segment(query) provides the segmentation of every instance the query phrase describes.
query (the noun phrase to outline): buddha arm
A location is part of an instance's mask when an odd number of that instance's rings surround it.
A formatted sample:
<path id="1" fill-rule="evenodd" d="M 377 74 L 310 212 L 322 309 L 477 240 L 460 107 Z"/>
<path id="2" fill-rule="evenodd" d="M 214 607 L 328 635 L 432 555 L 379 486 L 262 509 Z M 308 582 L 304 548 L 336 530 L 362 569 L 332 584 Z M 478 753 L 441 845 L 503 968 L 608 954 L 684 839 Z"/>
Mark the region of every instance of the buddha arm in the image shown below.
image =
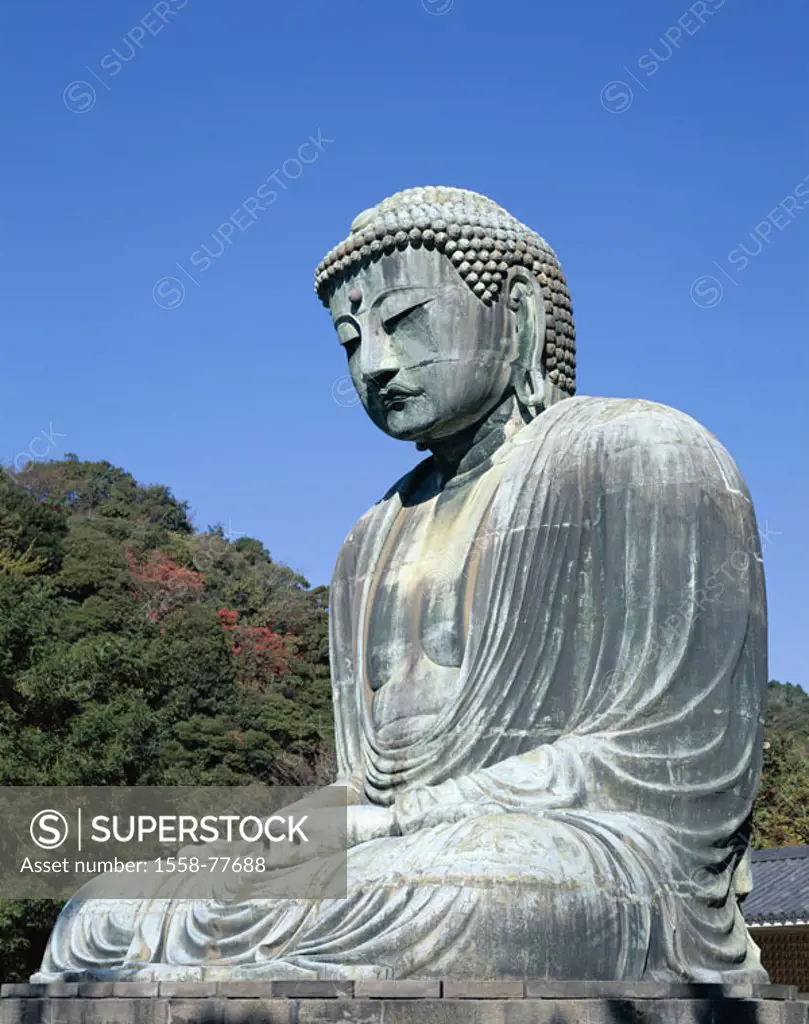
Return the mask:
<path id="1" fill-rule="evenodd" d="M 578 747 L 582 738 L 571 738 L 547 744 L 527 753 L 510 757 L 494 765 L 439 784 L 406 791 L 397 798 L 394 807 L 394 817 L 399 832 L 406 833 L 443 823 L 494 812 L 538 812 L 544 809 L 577 806 L 583 802 L 585 794 L 585 771 Z"/>

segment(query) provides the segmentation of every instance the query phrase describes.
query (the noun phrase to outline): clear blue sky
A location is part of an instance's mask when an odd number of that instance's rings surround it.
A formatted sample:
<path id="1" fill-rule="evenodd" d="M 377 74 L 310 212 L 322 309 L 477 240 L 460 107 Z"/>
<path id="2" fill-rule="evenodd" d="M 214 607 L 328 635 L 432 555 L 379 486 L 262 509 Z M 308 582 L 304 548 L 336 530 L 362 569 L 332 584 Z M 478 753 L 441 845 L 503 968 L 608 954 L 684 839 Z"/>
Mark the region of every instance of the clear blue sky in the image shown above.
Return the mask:
<path id="1" fill-rule="evenodd" d="M 676 2 L 489 0 L 163 0 L 153 6 L 133 0 L 3 0 L 0 7 L 4 109 L 2 299 L 4 393 L 0 423 L 0 457 L 10 463 L 45 431 L 34 452 L 107 459 L 191 502 L 198 528 L 218 521 L 265 541 L 273 556 L 325 583 L 342 540 L 358 516 L 418 457 L 412 447 L 381 436 L 345 395 L 343 355 L 312 289 L 312 270 L 325 251 L 344 237 L 354 214 L 398 189 L 419 184 L 453 184 L 486 193 L 545 236 L 558 252 L 569 277 L 577 322 L 581 393 L 646 397 L 684 409 L 717 434 L 738 461 L 771 537 L 765 551 L 770 605 L 771 676 L 807 684 L 807 249 L 809 174 L 805 0 Z M 215 255 L 224 243 L 210 236 L 241 206 L 224 251 L 205 266 L 203 244 Z M 262 184 L 265 210 L 244 214 Z"/>

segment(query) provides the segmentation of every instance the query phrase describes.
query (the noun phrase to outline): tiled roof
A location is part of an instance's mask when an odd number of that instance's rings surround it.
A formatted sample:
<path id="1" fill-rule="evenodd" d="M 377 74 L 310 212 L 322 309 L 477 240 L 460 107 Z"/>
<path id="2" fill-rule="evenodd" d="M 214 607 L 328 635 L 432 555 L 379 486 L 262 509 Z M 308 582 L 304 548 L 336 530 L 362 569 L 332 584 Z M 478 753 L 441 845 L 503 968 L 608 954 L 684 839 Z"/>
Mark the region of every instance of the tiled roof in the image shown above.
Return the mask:
<path id="1" fill-rule="evenodd" d="M 809 924 L 809 845 L 751 851 L 752 891 L 741 905 L 747 925 Z"/>

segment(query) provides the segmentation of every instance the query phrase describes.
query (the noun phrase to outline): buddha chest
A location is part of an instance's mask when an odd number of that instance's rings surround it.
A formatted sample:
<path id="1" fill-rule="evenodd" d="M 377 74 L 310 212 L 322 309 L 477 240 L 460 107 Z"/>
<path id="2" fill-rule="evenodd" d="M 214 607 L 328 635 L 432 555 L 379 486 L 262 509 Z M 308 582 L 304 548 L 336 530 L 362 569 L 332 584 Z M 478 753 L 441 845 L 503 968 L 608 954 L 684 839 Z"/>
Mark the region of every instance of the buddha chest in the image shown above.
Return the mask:
<path id="1" fill-rule="evenodd" d="M 376 568 L 367 623 L 365 673 L 367 698 L 370 702 L 378 738 L 387 745 L 409 744 L 427 729 L 444 706 L 453 698 L 465 648 L 471 593 L 478 561 L 480 534 L 502 473 L 502 467 L 491 467 L 471 480 L 449 483 L 437 494 L 434 481 L 429 481 L 405 503 L 390 532 Z"/>

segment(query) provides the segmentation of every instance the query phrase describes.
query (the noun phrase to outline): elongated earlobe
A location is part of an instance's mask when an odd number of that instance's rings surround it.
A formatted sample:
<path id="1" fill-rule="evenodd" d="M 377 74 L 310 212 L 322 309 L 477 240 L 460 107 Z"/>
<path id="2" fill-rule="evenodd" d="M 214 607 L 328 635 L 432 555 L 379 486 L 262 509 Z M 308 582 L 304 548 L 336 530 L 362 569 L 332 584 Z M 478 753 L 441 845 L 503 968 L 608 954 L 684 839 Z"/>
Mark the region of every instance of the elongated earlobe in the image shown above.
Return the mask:
<path id="1" fill-rule="evenodd" d="M 542 357 L 545 339 L 545 316 L 544 301 L 538 283 L 531 275 L 517 271 L 512 278 L 508 295 L 508 305 L 515 315 L 515 327 L 517 335 L 517 355 L 512 368 L 512 386 L 519 403 L 529 417 L 535 416 L 546 407 L 546 384 L 542 367 Z"/>
<path id="2" fill-rule="evenodd" d="M 536 414 L 545 407 L 545 379 L 527 368 L 522 374 L 515 374 L 515 392 L 520 403 Z M 519 377 L 522 377 L 521 383 Z"/>

